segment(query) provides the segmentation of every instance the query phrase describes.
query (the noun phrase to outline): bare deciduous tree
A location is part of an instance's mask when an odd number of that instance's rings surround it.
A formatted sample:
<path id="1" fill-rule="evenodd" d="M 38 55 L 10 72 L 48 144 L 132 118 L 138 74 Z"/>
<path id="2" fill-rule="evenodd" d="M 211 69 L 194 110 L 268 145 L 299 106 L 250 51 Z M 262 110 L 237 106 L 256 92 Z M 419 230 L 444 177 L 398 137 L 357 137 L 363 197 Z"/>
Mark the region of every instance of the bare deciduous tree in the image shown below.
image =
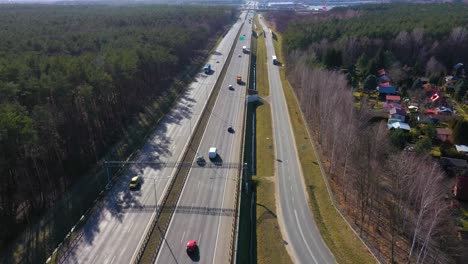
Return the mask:
<path id="1" fill-rule="evenodd" d="M 426 64 L 426 75 L 429 76 L 433 74 L 437 74 L 442 72 L 446 72 L 446 69 L 433 55 L 428 62 Z"/>
<path id="2" fill-rule="evenodd" d="M 322 156 L 329 160 L 328 167 L 331 177 L 340 187 L 336 189 L 337 195 L 343 197 L 348 207 L 346 211 L 362 232 L 369 232 L 370 227 L 378 225 L 379 234 L 389 238 L 388 250 L 390 254 L 387 258 L 392 262 L 409 262 L 423 263 L 438 254 L 441 259 L 448 260 L 441 252 L 438 235 L 442 232 L 441 226 L 446 222 L 447 209 L 443 200 L 442 172 L 435 164 L 418 156 L 394 150 L 389 143 L 387 126 L 383 123 L 369 124 L 372 113 L 364 100 L 356 108 L 351 90 L 347 85 L 344 75 L 319 69 L 311 69 L 306 66 L 305 56 L 298 52 L 290 55 L 295 58 L 289 74 L 291 78 L 307 123 L 318 141 Z M 409 33 L 400 33 L 401 41 L 408 41 Z M 421 37 L 422 32 L 412 31 L 413 38 Z M 402 254 L 402 250 L 407 250 L 407 254 Z M 404 249 L 401 245 L 408 245 Z"/>

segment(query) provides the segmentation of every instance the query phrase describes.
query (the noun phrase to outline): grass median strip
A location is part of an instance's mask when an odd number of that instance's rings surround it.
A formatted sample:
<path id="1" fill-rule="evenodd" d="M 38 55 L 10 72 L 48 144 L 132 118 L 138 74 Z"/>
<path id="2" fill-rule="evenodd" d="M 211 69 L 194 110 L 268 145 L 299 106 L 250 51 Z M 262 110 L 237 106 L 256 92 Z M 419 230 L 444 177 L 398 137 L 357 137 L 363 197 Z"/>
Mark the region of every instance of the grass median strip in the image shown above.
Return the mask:
<path id="1" fill-rule="evenodd" d="M 310 206 L 314 216 L 316 223 L 325 242 L 334 255 L 338 263 L 375 263 L 375 260 L 357 236 L 346 223 L 334 207 L 327 190 L 326 184 L 320 170 L 317 158 L 314 153 L 304 121 L 302 117 L 300 108 L 292 89 L 285 77 L 285 72 L 284 68 L 280 68 L 280 76 L 286 99 L 291 123 L 293 128 L 296 144 L 307 189 L 309 196 Z M 281 62 L 285 62 L 281 47 L 282 36 L 276 32 L 277 40 L 274 40 L 275 51 Z"/>
<path id="2" fill-rule="evenodd" d="M 256 48 L 256 54 L 257 59 L 256 68 L 257 75 L 256 76 L 256 82 L 257 80 L 256 86 L 260 97 L 264 97 L 269 96 L 268 74 L 267 69 L 266 47 L 265 43 L 264 34 L 258 21 L 258 16 L 256 16 L 254 20 L 257 29 L 256 31 L 258 36 L 256 39 L 257 43 Z"/>

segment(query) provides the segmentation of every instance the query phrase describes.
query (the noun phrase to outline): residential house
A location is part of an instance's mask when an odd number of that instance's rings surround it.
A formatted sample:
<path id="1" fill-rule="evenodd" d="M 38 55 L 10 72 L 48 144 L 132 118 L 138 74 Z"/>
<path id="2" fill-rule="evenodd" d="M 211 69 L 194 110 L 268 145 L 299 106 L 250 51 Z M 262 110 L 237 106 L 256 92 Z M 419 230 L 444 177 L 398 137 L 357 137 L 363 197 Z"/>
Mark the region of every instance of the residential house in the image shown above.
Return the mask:
<path id="1" fill-rule="evenodd" d="M 397 93 L 397 91 L 395 87 L 393 86 L 380 86 L 380 84 L 377 88 L 377 90 L 379 94 L 379 100 L 381 101 L 385 101 L 387 95 L 396 95 Z"/>
<path id="2" fill-rule="evenodd" d="M 457 151 L 466 155 L 468 155 L 468 146 L 466 145 L 455 145 Z"/>
<path id="3" fill-rule="evenodd" d="M 447 128 L 436 128 L 437 134 L 437 138 L 443 142 L 447 142 L 451 143 L 453 142 L 452 133 L 451 129 Z"/>
<path id="4" fill-rule="evenodd" d="M 399 120 L 395 122 L 394 120 L 390 119 L 388 124 L 387 125 L 388 129 L 392 130 L 397 129 L 401 129 L 409 132 L 411 128 L 410 128 L 409 124 L 402 122 L 399 121 Z M 392 120 L 391 124 L 390 121 L 390 120 Z"/>
<path id="5" fill-rule="evenodd" d="M 390 79 L 385 75 L 384 75 L 378 78 L 379 87 L 380 86 L 390 86 Z"/>
<path id="6" fill-rule="evenodd" d="M 405 122 L 407 114 L 403 109 L 394 107 L 389 110 L 389 118 L 392 119 L 397 119 L 401 121 L 401 122 Z"/>
<path id="7" fill-rule="evenodd" d="M 393 86 L 378 86 L 377 91 L 378 89 L 379 94 L 389 95 L 393 95 L 397 94 L 396 88 Z"/>
<path id="8" fill-rule="evenodd" d="M 397 95 L 386 95 L 386 99 L 387 103 L 397 103 L 399 104 L 401 100 L 401 97 Z"/>

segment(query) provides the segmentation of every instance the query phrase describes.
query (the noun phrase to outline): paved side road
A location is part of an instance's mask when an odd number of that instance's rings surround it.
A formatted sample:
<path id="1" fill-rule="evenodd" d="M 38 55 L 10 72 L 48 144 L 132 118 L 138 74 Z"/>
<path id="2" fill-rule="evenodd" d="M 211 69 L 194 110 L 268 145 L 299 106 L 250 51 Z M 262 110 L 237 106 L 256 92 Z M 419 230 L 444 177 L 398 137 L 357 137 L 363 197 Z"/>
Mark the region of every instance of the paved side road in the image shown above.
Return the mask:
<path id="1" fill-rule="evenodd" d="M 286 235 L 286 239 L 293 259 L 295 263 L 313 264 L 336 263 L 335 259 L 323 241 L 315 223 L 307 201 L 307 195 L 305 191 L 303 177 L 295 144 L 294 136 L 289 116 L 278 67 L 272 63 L 272 57 L 275 53 L 271 32 L 264 23 L 263 18 L 261 15 L 260 23 L 266 35 L 267 56 L 269 81 L 271 96 L 271 106 L 273 117 L 273 121 L 275 148 L 277 162 L 276 165 L 276 173 L 278 178 L 279 190 L 279 214 L 282 219 L 282 232 Z"/>

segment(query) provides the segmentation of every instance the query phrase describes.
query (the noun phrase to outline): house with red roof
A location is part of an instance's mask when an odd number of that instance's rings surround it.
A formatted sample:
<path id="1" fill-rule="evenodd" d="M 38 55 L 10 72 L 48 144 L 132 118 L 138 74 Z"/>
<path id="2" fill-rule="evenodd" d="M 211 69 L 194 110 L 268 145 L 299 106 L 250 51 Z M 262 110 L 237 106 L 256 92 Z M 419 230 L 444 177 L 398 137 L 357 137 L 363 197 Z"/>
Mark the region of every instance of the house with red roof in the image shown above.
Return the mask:
<path id="1" fill-rule="evenodd" d="M 387 103 L 399 103 L 401 101 L 401 97 L 397 95 L 386 95 L 386 99 Z"/>

